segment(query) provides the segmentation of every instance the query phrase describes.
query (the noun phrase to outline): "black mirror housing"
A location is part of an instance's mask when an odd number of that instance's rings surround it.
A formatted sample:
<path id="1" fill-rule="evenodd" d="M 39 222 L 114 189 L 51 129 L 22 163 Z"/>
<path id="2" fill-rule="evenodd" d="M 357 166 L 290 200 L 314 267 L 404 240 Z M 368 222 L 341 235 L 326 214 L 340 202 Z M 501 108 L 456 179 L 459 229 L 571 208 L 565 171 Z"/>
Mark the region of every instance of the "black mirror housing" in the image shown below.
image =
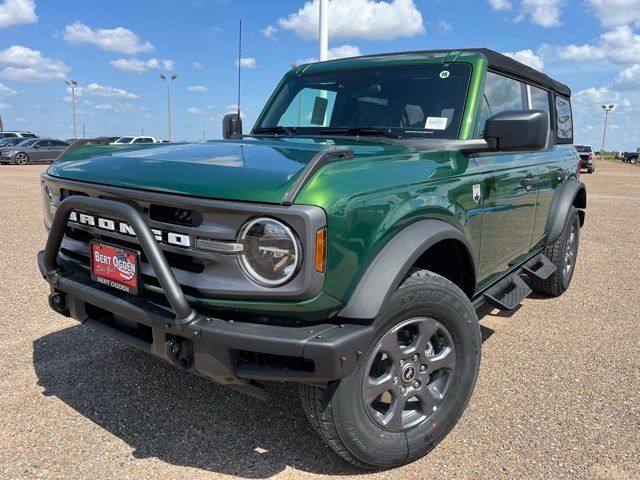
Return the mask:
<path id="1" fill-rule="evenodd" d="M 234 136 L 238 135 L 242 135 L 242 121 L 240 117 L 237 113 L 231 113 L 223 116 L 222 127 L 222 135 L 224 139 L 228 139 Z"/>
<path id="2" fill-rule="evenodd" d="M 549 127 L 549 121 L 547 112 L 540 110 L 516 110 L 497 113 L 485 121 L 483 138 L 491 145 L 495 145 L 495 149 L 499 151 L 523 151 L 540 150 L 546 147 Z"/>

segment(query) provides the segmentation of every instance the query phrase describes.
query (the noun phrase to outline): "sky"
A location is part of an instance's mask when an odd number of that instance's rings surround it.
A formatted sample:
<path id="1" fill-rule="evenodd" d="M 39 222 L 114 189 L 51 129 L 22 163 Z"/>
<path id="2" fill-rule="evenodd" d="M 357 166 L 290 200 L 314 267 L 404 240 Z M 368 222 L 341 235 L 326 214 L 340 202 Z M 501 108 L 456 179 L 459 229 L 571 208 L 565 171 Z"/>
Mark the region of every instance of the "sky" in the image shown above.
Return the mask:
<path id="1" fill-rule="evenodd" d="M 237 106 L 238 19 L 242 19 L 242 109 L 245 131 L 249 130 L 278 82 L 291 65 L 316 60 L 318 0 L 145 0 L 100 2 L 88 0 L 0 0 L 0 110 L 5 130 L 31 130 L 43 136 L 67 139 L 73 135 L 71 96 L 64 80 L 78 81 L 76 93 L 78 136 L 88 136 L 145 134 L 167 139 L 167 86 L 159 77 L 161 73 L 178 75 L 171 85 L 174 141 L 220 138 L 222 117 Z M 636 126 L 640 102 L 640 0 L 330 0 L 329 13 L 330 58 L 396 51 L 474 47 L 486 47 L 505 53 L 569 85 L 573 92 L 575 141 L 600 147 L 604 118 L 601 103 L 616 105 L 609 115 L 606 149 L 619 150 L 640 147 L 640 130 Z"/>

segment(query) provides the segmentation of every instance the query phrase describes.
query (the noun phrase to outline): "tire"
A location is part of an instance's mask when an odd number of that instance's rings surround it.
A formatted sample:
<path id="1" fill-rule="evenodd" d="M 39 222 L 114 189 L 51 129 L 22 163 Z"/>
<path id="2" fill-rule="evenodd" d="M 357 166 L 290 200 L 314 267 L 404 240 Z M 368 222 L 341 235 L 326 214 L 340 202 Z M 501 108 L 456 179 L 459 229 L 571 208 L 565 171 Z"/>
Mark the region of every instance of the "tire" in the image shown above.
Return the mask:
<path id="1" fill-rule="evenodd" d="M 638 158 L 637 157 L 633 157 L 629 159 L 629 163 L 634 164 L 636 164 L 638 160 Z"/>
<path id="2" fill-rule="evenodd" d="M 15 164 L 18 165 L 26 165 L 31 162 L 30 161 L 29 157 L 26 153 L 20 152 L 16 154 L 15 159 Z"/>
<path id="3" fill-rule="evenodd" d="M 377 470 L 396 467 L 413 461 L 426 455 L 451 431 L 466 408 L 476 382 L 480 363 L 481 335 L 476 313 L 468 298 L 455 284 L 440 276 L 425 270 L 414 270 L 405 280 L 391 298 L 376 323 L 381 325 L 376 336 L 353 373 L 325 388 L 301 384 L 300 395 L 304 409 L 314 429 L 337 454 L 358 467 Z M 403 405 L 405 410 L 391 408 Z"/>
<path id="4" fill-rule="evenodd" d="M 567 216 L 563 230 L 560 236 L 554 244 L 546 246 L 543 252 L 552 262 L 556 267 L 556 271 L 547 279 L 542 281 L 531 278 L 531 282 L 532 286 L 535 291 L 542 294 L 555 297 L 564 293 L 569 287 L 575 268 L 579 246 L 580 228 L 580 222 L 578 212 L 575 207 L 571 207 Z"/>

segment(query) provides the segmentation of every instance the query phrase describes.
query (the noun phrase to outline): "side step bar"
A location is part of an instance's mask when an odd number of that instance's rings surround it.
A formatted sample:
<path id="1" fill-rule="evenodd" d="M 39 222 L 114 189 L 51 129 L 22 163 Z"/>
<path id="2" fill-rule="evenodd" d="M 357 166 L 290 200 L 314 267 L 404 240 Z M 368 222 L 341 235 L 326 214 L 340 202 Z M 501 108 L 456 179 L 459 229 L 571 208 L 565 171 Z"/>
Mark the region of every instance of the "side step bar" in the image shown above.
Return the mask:
<path id="1" fill-rule="evenodd" d="M 546 280 L 556 271 L 556 267 L 545 255 L 541 253 L 526 262 L 523 266 L 506 277 L 491 287 L 482 294 L 482 299 L 490 305 L 501 310 L 513 310 L 527 297 L 532 293 L 532 289 L 526 283 L 521 276 L 523 274 L 531 279 L 542 280 Z"/>

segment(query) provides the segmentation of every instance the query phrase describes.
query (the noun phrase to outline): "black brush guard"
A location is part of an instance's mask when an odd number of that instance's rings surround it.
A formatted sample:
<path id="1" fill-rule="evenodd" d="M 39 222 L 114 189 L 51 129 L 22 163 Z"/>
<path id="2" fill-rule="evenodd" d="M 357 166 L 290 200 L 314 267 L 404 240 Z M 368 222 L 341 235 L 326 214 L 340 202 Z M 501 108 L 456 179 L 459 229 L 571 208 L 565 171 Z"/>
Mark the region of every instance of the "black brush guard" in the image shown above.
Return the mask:
<path id="1" fill-rule="evenodd" d="M 279 326 L 241 322 L 208 317 L 197 313 L 188 303 L 150 229 L 139 211 L 130 205 L 116 201 L 82 196 L 72 196 L 62 201 L 58 206 L 44 251 L 38 252 L 38 262 L 42 275 L 51 286 L 50 305 L 55 311 L 72 317 L 105 333 L 175 364 L 257 398 L 266 399 L 264 389 L 254 380 L 285 380 L 316 384 L 321 384 L 342 378 L 352 372 L 373 334 L 373 326 L 326 324 L 298 327 Z M 166 297 L 170 310 L 143 299 L 117 291 L 92 280 L 84 275 L 65 270 L 57 261 L 69 215 L 75 210 L 106 215 L 126 222 L 132 227 Z M 240 352 L 281 356 L 312 362 L 312 369 L 298 370 L 265 366 L 240 360 Z"/>

